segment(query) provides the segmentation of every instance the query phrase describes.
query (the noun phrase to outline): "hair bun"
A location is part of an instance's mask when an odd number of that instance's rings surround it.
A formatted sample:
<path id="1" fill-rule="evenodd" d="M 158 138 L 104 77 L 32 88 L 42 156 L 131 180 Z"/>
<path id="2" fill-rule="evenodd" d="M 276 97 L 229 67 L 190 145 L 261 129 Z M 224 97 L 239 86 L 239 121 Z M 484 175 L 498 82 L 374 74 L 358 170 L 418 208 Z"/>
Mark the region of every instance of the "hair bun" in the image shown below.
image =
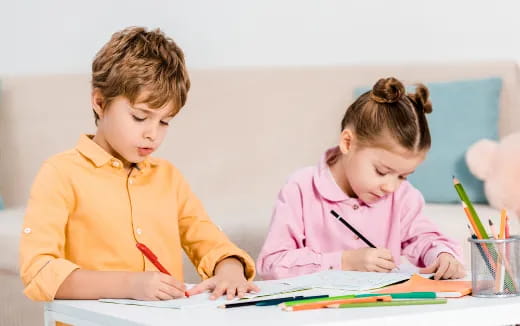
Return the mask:
<path id="1" fill-rule="evenodd" d="M 371 99 L 378 103 L 394 103 L 400 100 L 405 94 L 405 87 L 400 81 L 393 77 L 379 79 L 373 87 L 370 95 Z"/>
<path id="2" fill-rule="evenodd" d="M 430 100 L 429 99 L 429 91 L 427 87 L 423 84 L 417 84 L 416 90 L 415 94 L 410 94 L 410 96 L 417 104 L 421 106 L 424 113 L 427 114 L 432 112 L 432 104 Z"/>

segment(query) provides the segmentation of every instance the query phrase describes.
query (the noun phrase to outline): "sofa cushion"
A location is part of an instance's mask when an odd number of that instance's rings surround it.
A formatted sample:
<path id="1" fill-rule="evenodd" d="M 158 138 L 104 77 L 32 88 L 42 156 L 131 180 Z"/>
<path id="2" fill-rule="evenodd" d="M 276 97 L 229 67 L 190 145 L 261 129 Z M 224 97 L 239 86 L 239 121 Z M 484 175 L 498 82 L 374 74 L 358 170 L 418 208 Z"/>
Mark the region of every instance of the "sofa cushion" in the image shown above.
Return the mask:
<path id="1" fill-rule="evenodd" d="M 499 78 L 480 79 L 445 82 L 427 83 L 431 96 L 434 111 L 427 116 L 432 138 L 432 147 L 426 159 L 409 178 L 410 182 L 422 192 L 426 201 L 431 202 L 446 203 L 459 201 L 458 197 L 453 189 L 452 176 L 457 176 L 464 185 L 466 191 L 473 202 L 480 203 L 487 203 L 483 188 L 483 183 L 471 174 L 465 162 L 464 156 L 468 147 L 479 139 L 485 138 L 494 140 L 498 139 L 498 123 L 499 101 L 503 81 Z M 357 95 L 367 90 L 367 88 L 360 88 L 355 91 Z"/>
<path id="2" fill-rule="evenodd" d="M 0 211 L 0 248 L 2 248 L 2 253 L 0 256 L 0 270 L 5 270 L 14 273 L 18 273 L 19 268 L 18 265 L 18 252 L 21 229 L 23 224 L 24 210 L 23 208 L 9 208 Z"/>

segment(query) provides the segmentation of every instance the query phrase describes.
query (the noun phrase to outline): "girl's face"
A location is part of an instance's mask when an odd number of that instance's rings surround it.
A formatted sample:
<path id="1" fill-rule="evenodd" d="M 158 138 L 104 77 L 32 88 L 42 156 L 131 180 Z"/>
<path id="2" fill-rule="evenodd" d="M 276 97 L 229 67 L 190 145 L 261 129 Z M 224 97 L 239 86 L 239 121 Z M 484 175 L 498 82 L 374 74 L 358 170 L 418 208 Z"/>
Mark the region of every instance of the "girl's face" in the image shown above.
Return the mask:
<path id="1" fill-rule="evenodd" d="M 93 94 L 93 102 L 95 109 L 97 104 L 97 112 L 100 118 L 98 122 L 98 129 L 93 141 L 97 143 L 113 156 L 123 161 L 126 168 L 132 163 L 138 163 L 142 161 L 160 146 L 166 134 L 168 128 L 168 124 L 172 117 L 171 113 L 173 108 L 172 103 L 168 103 L 164 107 L 157 109 L 150 109 L 146 103 L 137 103 L 132 105 L 126 97 L 119 96 L 112 100 L 108 106 L 103 110 L 100 109 L 100 99 L 97 98 L 98 102 L 95 102 L 96 98 L 100 94 Z"/>
<path id="2" fill-rule="evenodd" d="M 418 165 L 422 163 L 426 156 L 426 151 L 418 152 L 412 152 L 395 143 L 387 149 L 379 147 L 359 146 L 354 138 L 352 138 L 346 142 L 343 138 L 340 148 L 342 154 L 334 166 L 331 168 L 333 175 L 340 186 L 349 196 L 358 198 L 368 204 L 373 203 L 381 199 L 397 190 L 399 186 L 408 176 L 414 172 Z M 346 137 L 353 136 L 351 133 Z"/>

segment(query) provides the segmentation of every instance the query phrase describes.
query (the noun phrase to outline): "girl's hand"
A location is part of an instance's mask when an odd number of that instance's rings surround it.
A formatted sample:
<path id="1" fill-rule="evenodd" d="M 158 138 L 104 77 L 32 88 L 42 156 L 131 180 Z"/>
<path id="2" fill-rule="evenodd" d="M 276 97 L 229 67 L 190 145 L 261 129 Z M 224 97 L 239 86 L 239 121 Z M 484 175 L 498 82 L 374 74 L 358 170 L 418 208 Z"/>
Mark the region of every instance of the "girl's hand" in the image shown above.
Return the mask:
<path id="1" fill-rule="evenodd" d="M 431 265 L 424 268 L 420 269 L 420 273 L 427 274 L 434 273 L 434 280 L 443 279 L 452 279 L 461 278 L 465 276 L 465 270 L 463 265 L 452 255 L 445 252 L 443 252 L 438 255 L 436 259 Z"/>
<path id="2" fill-rule="evenodd" d="M 247 281 L 244 275 L 244 268 L 241 262 L 234 258 L 226 258 L 217 264 L 215 268 L 215 276 L 203 281 L 188 291 L 190 296 L 210 290 L 212 293 L 209 299 L 213 300 L 225 294 L 227 295 L 227 299 L 232 299 L 236 296 L 242 298 L 247 292 L 258 292 L 259 288 L 251 282 Z"/>
<path id="3" fill-rule="evenodd" d="M 138 300 L 169 300 L 184 297 L 185 290 L 185 285 L 171 276 L 160 272 L 150 271 L 146 272 L 138 272 L 130 274 L 129 287 L 129 297 Z"/>
<path id="4" fill-rule="evenodd" d="M 343 251 L 342 258 L 342 269 L 345 270 L 359 271 L 374 272 L 389 272 L 396 268 L 391 252 L 387 249 L 367 248 L 360 249 Z"/>

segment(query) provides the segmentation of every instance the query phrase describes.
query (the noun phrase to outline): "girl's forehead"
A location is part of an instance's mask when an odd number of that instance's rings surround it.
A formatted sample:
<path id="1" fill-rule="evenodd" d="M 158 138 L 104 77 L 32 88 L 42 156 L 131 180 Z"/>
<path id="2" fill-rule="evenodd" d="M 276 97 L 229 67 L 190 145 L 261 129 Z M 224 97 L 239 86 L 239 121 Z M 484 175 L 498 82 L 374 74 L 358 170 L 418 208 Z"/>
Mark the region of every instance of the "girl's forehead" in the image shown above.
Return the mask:
<path id="1" fill-rule="evenodd" d="M 364 154 L 371 158 L 376 164 L 381 164 L 395 170 L 412 170 L 423 161 L 427 153 L 423 151 L 420 152 L 407 150 L 403 148 L 388 149 L 379 147 L 367 147 Z"/>

